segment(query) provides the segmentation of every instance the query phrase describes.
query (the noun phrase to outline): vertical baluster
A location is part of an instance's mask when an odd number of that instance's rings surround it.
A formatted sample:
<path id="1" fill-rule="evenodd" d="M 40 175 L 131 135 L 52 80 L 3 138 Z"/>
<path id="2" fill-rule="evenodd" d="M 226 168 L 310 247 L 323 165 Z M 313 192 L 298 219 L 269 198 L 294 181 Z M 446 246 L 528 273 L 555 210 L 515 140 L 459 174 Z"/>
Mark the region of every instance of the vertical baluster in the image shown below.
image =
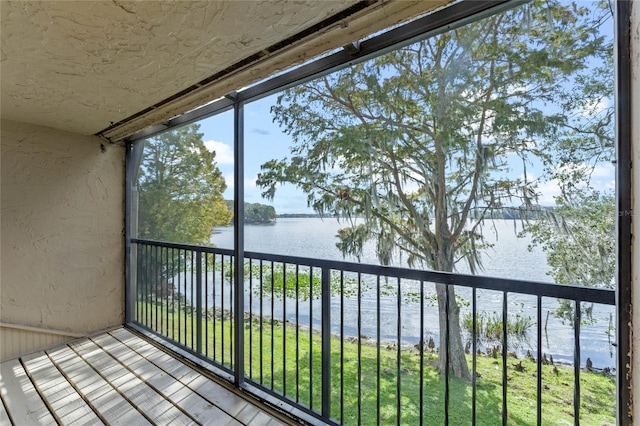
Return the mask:
<path id="1" fill-rule="evenodd" d="M 158 329 L 158 291 L 160 275 L 158 271 L 158 266 L 160 262 L 159 257 L 160 259 L 159 250 L 159 246 L 155 246 L 154 253 L 155 251 L 155 266 L 153 286 L 153 293 L 154 309 L 155 313 L 153 317 L 153 328 L 157 333 Z"/>
<path id="2" fill-rule="evenodd" d="M 475 286 L 472 290 L 472 363 L 472 424 L 476 425 L 477 407 L 476 408 L 477 401 L 477 307 L 476 290 Z"/>
<path id="3" fill-rule="evenodd" d="M 158 279 L 158 285 L 156 288 L 156 293 L 158 297 L 156 301 L 157 312 L 156 321 L 157 330 L 161 335 L 165 335 L 164 324 L 164 317 L 163 313 L 164 307 L 164 300 L 165 294 L 164 287 L 164 267 L 163 258 L 164 248 L 160 246 L 158 247 L 159 253 L 159 259 L 160 271 Z"/>
<path id="4" fill-rule="evenodd" d="M 193 323 L 197 322 L 197 299 L 196 290 L 197 292 L 194 267 L 195 257 L 194 251 L 190 249 L 190 264 L 191 278 L 190 282 L 191 298 L 191 303 L 192 307 L 190 311 L 191 311 L 191 319 L 190 323 L 191 333 L 191 349 L 194 349 L 196 345 L 195 338 L 196 330 L 193 328 L 198 326 Z M 194 318 L 194 311 L 193 306 L 194 300 L 196 303 L 196 318 Z"/>
<path id="5" fill-rule="evenodd" d="M 152 257 L 149 245 L 145 245 L 145 258 L 147 267 L 146 270 L 146 274 L 144 282 L 144 325 L 149 328 L 149 296 L 150 280 L 152 272 Z"/>
<path id="6" fill-rule="evenodd" d="M 168 325 L 169 317 L 169 302 L 168 304 L 169 296 L 169 249 L 165 246 L 164 251 L 165 253 L 163 267 L 163 281 L 162 286 L 164 295 L 162 307 L 164 312 L 164 333 L 166 337 L 169 337 L 169 329 Z"/>
<path id="7" fill-rule="evenodd" d="M 153 330 L 157 332 L 158 330 L 158 323 L 157 319 L 158 313 L 158 294 L 157 290 L 158 286 L 158 278 L 159 248 L 157 245 L 153 245 L 154 257 L 154 268 L 152 280 L 151 293 L 152 304 L 151 319 L 151 323 L 150 325 Z"/>
<path id="8" fill-rule="evenodd" d="M 263 366 L 264 362 L 263 357 L 264 348 L 263 343 L 263 318 L 264 314 L 263 309 L 263 299 L 264 295 L 263 286 L 264 288 L 263 275 L 264 270 L 263 267 L 263 262 L 261 259 L 259 263 L 260 277 L 260 291 L 259 310 L 260 314 L 259 327 L 260 332 L 259 337 L 259 343 L 260 349 L 259 353 L 260 367 L 260 383 L 264 385 L 263 376 Z"/>
<path id="9" fill-rule="evenodd" d="M 574 318 L 574 421 L 576 426 L 579 426 L 580 422 L 580 407 L 581 401 L 580 378 L 581 355 L 580 350 L 580 339 L 581 317 L 581 302 L 577 300 L 575 301 Z"/>
<path id="10" fill-rule="evenodd" d="M 189 315 L 187 313 L 187 291 L 188 257 L 188 253 L 186 249 L 184 250 L 183 281 L 184 289 L 185 309 L 183 314 L 184 324 L 183 336 L 184 340 L 184 345 L 188 347 L 188 319 Z M 189 300 L 189 305 L 188 303 L 189 309 L 193 300 Z"/>
<path id="11" fill-rule="evenodd" d="M 344 271 L 341 270 L 340 273 L 340 423 L 344 425 Z"/>
<path id="12" fill-rule="evenodd" d="M 175 321 L 175 300 L 174 281 L 174 277 L 175 248 L 170 248 L 170 254 L 167 259 L 170 259 L 170 265 L 168 268 L 168 281 L 167 283 L 169 294 L 171 298 L 171 302 L 170 309 L 167 305 L 167 326 L 170 330 L 170 338 L 175 341 L 175 329 L 174 325 Z M 170 329 L 168 323 L 169 313 L 171 313 L 171 325 Z"/>
<path id="13" fill-rule="evenodd" d="M 359 271 L 357 277 L 358 282 L 357 289 L 357 380 L 358 386 L 357 401 L 358 425 L 361 425 L 362 415 L 362 367 L 361 363 L 362 359 L 361 336 L 362 335 L 361 328 L 362 319 L 361 316 L 361 300 L 362 296 L 361 291 L 361 274 Z"/>
<path id="14" fill-rule="evenodd" d="M 396 424 L 400 426 L 401 422 L 401 348 L 402 344 L 401 339 L 401 334 L 402 326 L 401 315 L 402 295 L 401 280 L 398 276 L 397 281 L 397 356 L 396 387 Z"/>
<path id="15" fill-rule="evenodd" d="M 198 250 L 196 253 L 196 351 L 199 355 L 202 353 L 202 308 L 203 304 L 202 297 L 202 252 Z"/>
<path id="16" fill-rule="evenodd" d="M 236 268 L 235 259 L 235 255 L 230 261 L 230 278 L 228 307 L 230 315 L 229 322 L 229 364 L 233 370 L 235 369 L 234 358 L 234 340 L 236 314 L 242 314 L 236 311 L 234 303 L 235 291 Z M 241 375 L 239 379 L 245 379 Z"/>
<path id="17" fill-rule="evenodd" d="M 136 260 L 137 264 L 136 273 L 136 312 L 136 316 L 135 321 L 142 323 L 142 304 L 143 300 L 142 297 L 143 293 L 142 288 L 144 281 L 142 277 L 142 272 L 144 268 L 140 268 L 144 265 L 144 257 L 141 250 L 144 250 L 144 246 L 137 244 L 136 247 Z"/>
<path id="18" fill-rule="evenodd" d="M 225 333 L 224 322 L 225 313 L 224 309 L 225 305 L 225 285 L 226 280 L 225 265 L 225 257 L 223 254 L 221 265 L 222 269 L 221 270 L 220 307 L 220 335 L 221 345 L 220 349 L 221 355 L 221 359 L 220 363 L 224 365 L 225 359 L 225 349 L 226 351 L 225 342 Z"/>
<path id="19" fill-rule="evenodd" d="M 212 289 L 213 318 L 212 322 L 213 332 L 213 359 L 217 361 L 217 347 L 218 343 L 217 338 L 217 311 L 216 286 L 216 282 L 221 282 L 222 284 L 222 279 L 218 280 L 217 279 L 216 265 L 217 257 L 218 256 L 214 255 L 212 268 L 213 272 Z M 223 259 L 221 255 L 220 262 L 223 265 Z"/>
<path id="20" fill-rule="evenodd" d="M 250 379 L 253 379 L 253 261 L 252 257 L 249 261 L 249 375 Z"/>
<path id="21" fill-rule="evenodd" d="M 170 287 L 171 277 L 170 270 L 170 266 L 169 247 L 165 248 L 166 260 L 166 270 L 165 275 L 166 273 L 165 284 L 166 291 L 165 306 L 165 332 L 167 337 L 170 337 L 169 323 L 170 307 L 169 303 L 169 299 L 171 295 Z"/>
<path id="22" fill-rule="evenodd" d="M 295 398 L 297 403 L 299 402 L 299 389 L 300 385 L 299 378 L 299 324 L 299 266 L 300 265 L 296 264 L 296 274 L 295 301 L 296 311 L 295 315 L 296 329 L 296 388 L 296 394 Z"/>
<path id="23" fill-rule="evenodd" d="M 174 249 L 166 247 L 166 257 L 167 261 L 166 270 L 166 290 L 167 298 L 165 303 L 166 305 L 165 311 L 166 313 L 166 330 L 167 337 L 173 339 L 173 329 L 170 325 L 170 321 L 172 324 L 173 306 L 173 259 L 172 255 Z"/>
<path id="24" fill-rule="evenodd" d="M 503 323 L 502 332 L 502 381 L 502 396 L 503 400 L 502 409 L 502 422 L 503 426 L 506 426 L 508 417 L 507 396 L 507 343 L 508 345 L 507 338 L 508 319 L 507 312 L 507 292 L 503 292 L 502 317 L 502 325 Z"/>
<path id="25" fill-rule="evenodd" d="M 141 260 L 139 264 L 144 266 L 144 268 L 138 268 L 138 274 L 142 278 L 138 280 L 139 285 L 140 297 L 140 311 L 138 319 L 142 324 L 146 326 L 146 289 L 148 277 L 148 267 L 149 263 L 148 259 L 147 246 L 145 245 L 139 245 L 138 251 L 138 255 Z"/>
<path id="26" fill-rule="evenodd" d="M 287 286 L 286 267 L 286 263 L 283 263 L 283 297 L 282 301 L 283 305 L 282 322 L 283 331 L 282 346 L 282 359 L 283 381 L 283 394 L 287 396 L 286 385 L 287 384 L 286 377 L 287 367 L 286 350 L 286 334 L 287 328 L 286 311 L 287 293 L 288 289 Z"/>
<path id="27" fill-rule="evenodd" d="M 208 328 L 209 301 L 208 296 L 209 282 L 208 278 L 209 262 L 209 254 L 205 252 L 204 257 L 204 322 L 204 338 L 205 356 L 209 358 L 209 332 Z"/>
<path id="28" fill-rule="evenodd" d="M 420 361 L 419 370 L 419 422 L 420 426 L 423 426 L 424 410 L 424 350 L 425 346 L 424 323 L 424 281 L 420 281 L 420 303 L 419 301 L 420 317 L 419 319 L 420 323 L 419 354 Z"/>
<path id="29" fill-rule="evenodd" d="M 321 346 L 322 390 L 322 415 L 325 421 L 329 421 L 331 416 L 331 319 L 330 315 L 331 305 L 330 282 L 330 270 L 324 266 L 321 270 Z"/>
<path id="30" fill-rule="evenodd" d="M 542 426 L 542 298 L 539 294 L 537 297 L 537 358 L 536 362 L 537 380 L 536 412 L 537 422 L 537 426 Z"/>
<path id="31" fill-rule="evenodd" d="M 182 305 L 181 296 L 182 292 L 181 283 L 181 278 L 182 274 L 181 267 L 182 251 L 178 248 L 177 262 L 178 260 L 178 269 L 177 274 L 178 280 L 177 284 L 178 302 L 178 311 L 177 309 L 178 323 L 177 329 L 178 335 L 178 342 L 182 342 L 182 325 L 181 321 L 182 317 Z"/>
<path id="32" fill-rule="evenodd" d="M 381 382 L 380 384 L 381 376 L 381 331 L 381 284 L 380 275 L 377 275 L 376 282 L 376 314 L 377 318 L 376 325 L 376 375 L 376 413 L 377 425 L 380 425 L 381 421 L 381 411 L 380 407 L 381 389 Z"/>
<path id="33" fill-rule="evenodd" d="M 309 406 L 313 411 L 313 344 L 313 332 L 312 334 L 313 326 L 313 267 L 309 267 L 309 334 Z"/>
<path id="34" fill-rule="evenodd" d="M 271 379 L 271 390 L 275 389 L 274 388 L 275 375 L 274 372 L 274 344 L 275 340 L 274 331 L 274 326 L 275 314 L 274 310 L 275 304 L 275 289 L 274 287 L 275 283 L 274 278 L 275 272 L 274 263 L 275 262 L 271 261 L 271 322 L 271 361 L 270 363 L 271 371 L 270 375 Z"/>
<path id="35" fill-rule="evenodd" d="M 445 287 L 445 313 L 446 323 L 444 332 L 445 334 L 445 413 L 445 425 L 449 425 L 449 413 L 450 385 L 449 380 L 450 358 L 450 338 L 449 333 L 450 329 L 449 325 L 450 319 L 450 309 L 449 305 L 450 301 L 449 292 L 449 285 L 445 284 L 441 284 Z"/>

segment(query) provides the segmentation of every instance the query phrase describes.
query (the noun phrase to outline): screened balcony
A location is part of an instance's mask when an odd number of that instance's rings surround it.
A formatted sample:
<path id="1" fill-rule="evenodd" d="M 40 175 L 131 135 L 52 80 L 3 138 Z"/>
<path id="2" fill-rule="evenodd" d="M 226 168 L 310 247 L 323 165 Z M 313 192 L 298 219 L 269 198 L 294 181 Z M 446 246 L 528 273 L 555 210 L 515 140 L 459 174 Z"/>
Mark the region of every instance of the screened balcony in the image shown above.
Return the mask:
<path id="1" fill-rule="evenodd" d="M 199 39 L 180 45 L 199 74 L 178 88 L 174 71 L 157 78 L 140 77 L 141 87 L 117 85 L 117 71 L 100 85 L 83 84 L 89 95 L 96 86 L 106 102 L 82 102 L 63 89 L 48 102 L 26 102 L 44 96 L 22 79 L 42 61 L 2 36 L 11 75 L 25 93 L 17 93 L 3 76 L 2 179 L 2 371 L 0 419 L 9 424 L 87 423 L 313 424 L 632 424 L 631 292 L 632 282 L 632 115 L 631 11 L 627 3 L 600 5 L 606 19 L 568 4 L 463 1 L 432 11 L 448 2 L 344 2 L 290 7 L 291 38 L 278 34 L 278 22 L 266 30 L 260 49 L 245 50 L 264 16 L 263 4 L 250 6 L 257 22 L 227 59 L 198 55 Z M 571 257 L 601 273 L 554 270 L 547 255 L 527 264 L 524 245 L 499 253 L 508 267 L 497 273 L 490 261 L 473 255 L 498 244 L 479 231 L 519 222 L 499 239 L 515 238 L 537 220 L 562 217 L 572 205 L 550 206 L 559 190 L 584 194 L 592 184 L 605 189 L 583 199 L 613 207 L 588 216 L 608 218 L 604 237 L 580 248 L 558 245 L 554 231 L 544 236 L 553 255 Z M 301 190 L 291 197 L 309 209 L 276 207 L 281 217 L 270 216 L 261 230 L 272 230 L 288 216 L 322 214 L 293 245 L 293 233 L 278 236 L 291 244 L 277 245 L 273 231 L 254 239 L 253 215 L 259 188 L 274 203 L 291 187 Z M 57 4 L 52 8 L 3 6 L 3 28 L 13 34 L 75 12 Z M 211 18 L 244 11 L 236 9 L 214 14 L 203 2 L 180 8 L 166 3 L 171 15 L 190 13 L 187 26 L 166 34 L 201 34 L 216 28 Z M 163 20 L 140 3 L 103 6 L 136 30 L 138 17 Z M 217 178 L 203 185 L 180 160 L 206 157 Z M 319 230 L 333 233 L 330 248 L 345 257 L 306 252 Z M 152 173 L 170 165 L 182 171 L 177 181 L 150 186 Z M 476 192 L 484 198 L 436 197 L 435 176 L 460 197 Z M 582 58 L 578 49 L 544 60 L 543 56 L 571 43 L 591 44 Z M 597 144 L 569 149 L 566 131 Z M 58 68 L 47 74 L 64 89 L 70 74 Z M 435 96 L 424 95 L 430 80 L 450 84 Z M 150 68 L 133 57 L 126 69 L 144 73 Z M 134 52 L 166 48 L 140 39 Z M 205 238 L 185 238 L 185 228 L 204 228 Z M 461 241 L 453 258 L 442 247 L 444 241 Z M 193 138 L 193 145 L 175 149 L 174 136 Z M 180 189 L 155 205 L 149 194 Z M 516 156 L 527 167 L 506 173 Z M 301 142 L 296 151 L 281 152 L 280 145 Z M 565 150 L 563 158 L 548 150 L 555 142 Z M 177 212 L 201 211 L 185 222 Z M 161 142 L 167 142 L 172 156 L 162 158 Z M 498 26 L 510 20 L 519 24 L 505 32 Z M 488 157 L 508 152 L 507 164 Z M 304 23 L 303 13 L 326 18 Z M 439 169 L 431 157 L 453 162 Z M 546 182 L 539 177 L 543 168 L 554 175 Z M 79 8 L 86 20 L 101 15 Z M 442 151 L 447 144 L 460 144 L 461 150 Z M 305 153 L 307 162 L 286 161 Z M 607 155 L 589 157 L 592 148 Z M 215 226 L 201 218 L 215 215 Z M 326 182 L 331 192 L 316 192 Z M 336 216 L 344 228 L 333 230 Z M 191 210 L 194 199 L 206 202 Z M 130 38 L 145 36 L 131 29 Z M 30 109 L 35 118 L 22 121 Z M 105 64 L 119 55 L 103 56 Z"/>

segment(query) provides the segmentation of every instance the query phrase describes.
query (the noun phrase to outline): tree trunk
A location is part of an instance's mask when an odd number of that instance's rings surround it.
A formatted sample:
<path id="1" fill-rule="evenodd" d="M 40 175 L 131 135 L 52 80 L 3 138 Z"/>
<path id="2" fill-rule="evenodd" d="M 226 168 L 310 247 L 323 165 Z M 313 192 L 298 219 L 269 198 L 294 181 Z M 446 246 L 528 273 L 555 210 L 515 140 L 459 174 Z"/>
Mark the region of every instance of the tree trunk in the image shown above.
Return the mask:
<path id="1" fill-rule="evenodd" d="M 460 324 L 460 309 L 456 301 L 455 292 L 454 287 L 444 284 L 436 284 L 436 290 L 438 302 L 439 316 L 439 345 L 438 370 L 440 374 L 444 374 L 446 370 L 446 364 L 449 363 L 449 369 L 455 377 L 467 380 L 471 380 L 471 376 L 466 359 L 464 347 L 462 341 L 462 332 Z M 448 329 L 447 326 L 447 310 L 446 305 L 448 299 Z M 447 361 L 445 348 L 449 348 Z"/>

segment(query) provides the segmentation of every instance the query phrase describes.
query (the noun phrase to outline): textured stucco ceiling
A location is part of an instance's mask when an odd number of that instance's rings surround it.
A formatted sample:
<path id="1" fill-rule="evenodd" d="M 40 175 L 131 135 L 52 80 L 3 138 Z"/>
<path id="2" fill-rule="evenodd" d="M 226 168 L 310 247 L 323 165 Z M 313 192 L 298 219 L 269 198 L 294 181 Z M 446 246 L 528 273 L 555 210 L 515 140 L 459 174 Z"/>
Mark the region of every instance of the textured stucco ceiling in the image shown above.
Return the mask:
<path id="1" fill-rule="evenodd" d="M 168 98 L 232 65 L 353 6 L 357 0 L 257 1 L 222 0 L 202 2 L 194 1 L 114 1 L 0 1 L 1 25 L 1 112 L 3 118 L 86 134 L 93 134 Z M 371 2 L 370 9 L 379 13 L 376 22 L 382 21 L 380 13 L 388 18 L 399 10 L 405 9 L 386 26 L 428 7 L 432 8 L 447 1 L 441 0 L 428 1 L 398 2 L 391 8 L 385 1 Z M 300 53 L 254 75 L 254 80 L 305 58 Z M 324 42 L 307 51 L 317 53 L 341 45 L 327 42 L 325 33 Z M 361 24 L 348 34 L 356 38 L 366 32 L 366 25 Z M 336 38 L 344 38 L 344 34 L 336 34 Z M 175 109 L 167 114 L 183 112 Z M 370 31 L 379 30 L 374 24 Z M 183 110 L 193 106 L 184 104 Z"/>

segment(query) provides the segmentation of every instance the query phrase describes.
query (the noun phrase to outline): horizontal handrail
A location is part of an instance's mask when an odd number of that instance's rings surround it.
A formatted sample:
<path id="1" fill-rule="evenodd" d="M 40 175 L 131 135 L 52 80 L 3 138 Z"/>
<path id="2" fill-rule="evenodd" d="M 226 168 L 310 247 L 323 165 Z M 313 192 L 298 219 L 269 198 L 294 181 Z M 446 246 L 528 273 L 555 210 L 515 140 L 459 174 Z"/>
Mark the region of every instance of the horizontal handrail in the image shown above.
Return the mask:
<path id="1" fill-rule="evenodd" d="M 141 239 L 134 239 L 129 240 L 134 244 L 139 244 L 154 245 L 160 247 L 171 248 L 175 249 L 184 250 L 198 251 L 206 253 L 228 255 L 233 255 L 235 254 L 234 250 L 230 249 L 225 249 L 214 247 L 203 246 L 169 242 L 153 240 Z"/>
<path id="2" fill-rule="evenodd" d="M 384 276 L 405 279 L 466 287 L 487 290 L 491 290 L 535 296 L 549 297 L 615 306 L 616 290 L 569 285 L 475 275 L 395 267 L 322 259 L 316 259 L 294 256 L 245 251 L 245 258 L 314 267 L 358 273 Z M 132 239 L 131 243 L 153 245 L 169 248 L 197 251 L 205 253 L 228 255 L 234 255 L 234 251 L 230 249 L 183 244 L 141 239 Z"/>

